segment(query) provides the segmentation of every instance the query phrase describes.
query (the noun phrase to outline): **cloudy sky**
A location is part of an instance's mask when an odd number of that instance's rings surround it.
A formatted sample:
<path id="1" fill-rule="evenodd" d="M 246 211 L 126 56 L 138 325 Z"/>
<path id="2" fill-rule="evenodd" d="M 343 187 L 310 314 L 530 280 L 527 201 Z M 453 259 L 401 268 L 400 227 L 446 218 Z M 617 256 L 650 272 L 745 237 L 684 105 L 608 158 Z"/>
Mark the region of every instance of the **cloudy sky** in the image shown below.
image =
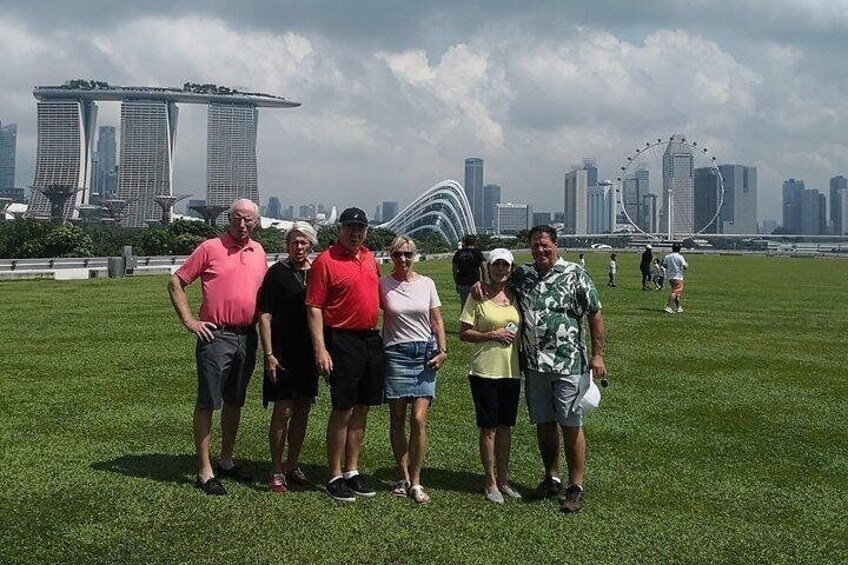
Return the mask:
<path id="1" fill-rule="evenodd" d="M 485 181 L 503 185 L 504 200 L 532 203 L 537 210 L 561 210 L 562 173 L 586 156 L 596 158 L 602 178 L 614 178 L 629 154 L 649 140 L 681 133 L 707 147 L 717 160 L 758 166 L 761 219 L 779 219 L 781 181 L 793 176 L 826 193 L 829 177 L 848 171 L 848 71 L 848 0 L 580 0 L 463 2 L 459 0 L 349 2 L 245 0 L 148 0 L 144 2 L 81 0 L 52 3 L 0 0 L 0 123 L 18 123 L 18 186 L 32 182 L 36 135 L 33 85 L 59 84 L 70 78 L 93 78 L 121 85 L 180 86 L 184 81 L 209 82 L 277 94 L 302 102 L 300 109 L 260 110 L 258 149 L 262 198 L 276 195 L 286 204 L 358 205 L 371 212 L 381 200 L 398 200 L 402 206 L 434 183 L 449 177 L 463 182 L 463 160 L 471 155 L 485 159 Z M 205 107 L 182 105 L 180 110 L 175 175 L 177 191 L 205 194 Z M 99 125 L 118 125 L 118 104 L 100 103 Z"/>

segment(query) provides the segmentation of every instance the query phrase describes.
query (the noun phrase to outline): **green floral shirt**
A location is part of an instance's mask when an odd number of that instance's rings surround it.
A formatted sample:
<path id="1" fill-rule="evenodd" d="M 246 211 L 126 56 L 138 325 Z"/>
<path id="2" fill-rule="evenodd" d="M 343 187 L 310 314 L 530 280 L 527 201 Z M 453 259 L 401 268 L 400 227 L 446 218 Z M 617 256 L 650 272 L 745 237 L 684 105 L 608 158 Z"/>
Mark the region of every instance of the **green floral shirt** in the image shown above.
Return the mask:
<path id="1" fill-rule="evenodd" d="M 602 310 L 599 295 L 594 283 L 587 271 L 579 265 L 560 258 L 543 277 L 539 274 L 534 264 L 523 265 L 514 272 L 512 280 L 523 319 L 521 342 L 523 368 L 545 373 L 580 374 L 588 370 L 582 318 Z"/>

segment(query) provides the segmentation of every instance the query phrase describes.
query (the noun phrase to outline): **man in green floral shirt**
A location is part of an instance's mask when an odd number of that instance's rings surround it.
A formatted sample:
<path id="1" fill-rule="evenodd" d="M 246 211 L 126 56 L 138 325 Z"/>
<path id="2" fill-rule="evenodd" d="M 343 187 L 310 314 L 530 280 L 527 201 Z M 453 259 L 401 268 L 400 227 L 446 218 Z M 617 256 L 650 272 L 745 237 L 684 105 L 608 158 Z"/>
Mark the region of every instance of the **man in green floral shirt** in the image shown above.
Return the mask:
<path id="1" fill-rule="evenodd" d="M 603 355 L 605 332 L 598 291 L 587 271 L 577 264 L 558 258 L 557 236 L 555 228 L 546 225 L 533 227 L 529 233 L 533 264 L 523 266 L 514 272 L 513 282 L 523 319 L 521 341 L 522 358 L 526 384 L 525 392 L 531 423 L 536 425 L 539 448 L 546 475 L 535 491 L 540 499 L 560 495 L 562 484 L 559 474 L 559 425 L 563 435 L 569 482 L 559 508 L 566 513 L 577 512 L 582 508 L 583 480 L 585 469 L 585 443 L 581 410 L 575 410 L 579 398 L 589 384 L 585 375 L 591 369 L 595 379 L 605 378 L 606 372 Z M 591 357 L 587 355 L 582 321 L 587 318 L 592 345 Z"/>

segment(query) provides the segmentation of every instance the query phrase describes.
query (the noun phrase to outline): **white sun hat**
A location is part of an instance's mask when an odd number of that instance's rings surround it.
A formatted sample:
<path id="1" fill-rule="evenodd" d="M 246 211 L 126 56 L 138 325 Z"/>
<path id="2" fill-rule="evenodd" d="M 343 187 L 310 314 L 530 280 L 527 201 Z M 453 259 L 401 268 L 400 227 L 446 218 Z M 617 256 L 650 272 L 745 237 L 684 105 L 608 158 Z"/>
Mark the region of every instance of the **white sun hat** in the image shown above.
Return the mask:
<path id="1" fill-rule="evenodd" d="M 579 395 L 576 401 L 576 410 L 584 415 L 592 412 L 598 408 L 601 398 L 601 393 L 599 387 L 595 384 L 591 371 L 580 376 L 579 388 Z"/>
<path id="2" fill-rule="evenodd" d="M 488 257 L 488 263 L 492 264 L 498 260 L 502 260 L 507 262 L 508 264 L 513 265 L 514 263 L 514 258 L 512 253 L 508 250 L 504 248 L 497 248 L 490 251 Z"/>

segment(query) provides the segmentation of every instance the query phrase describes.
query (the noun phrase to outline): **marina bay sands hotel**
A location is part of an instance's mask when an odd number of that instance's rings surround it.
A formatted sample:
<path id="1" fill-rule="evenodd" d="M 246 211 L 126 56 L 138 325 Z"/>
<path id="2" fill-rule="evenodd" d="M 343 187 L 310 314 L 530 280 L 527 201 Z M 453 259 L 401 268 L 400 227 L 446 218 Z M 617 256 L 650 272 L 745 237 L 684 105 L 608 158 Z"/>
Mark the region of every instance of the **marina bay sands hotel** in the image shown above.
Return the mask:
<path id="1" fill-rule="evenodd" d="M 61 86 L 38 86 L 32 93 L 37 100 L 37 120 L 38 136 L 34 188 L 62 185 L 77 190 L 64 207 L 65 218 L 77 218 L 79 207 L 89 203 L 93 153 L 98 101 L 121 102 L 121 115 L 117 198 L 127 201 L 122 225 L 131 227 L 144 226 L 146 221 L 161 216 L 161 210 L 154 200 L 155 196 L 174 195 L 173 174 L 175 140 L 179 103 L 208 104 L 207 133 L 207 205 L 229 206 L 236 198 L 248 198 L 259 204 L 256 150 L 258 107 L 286 108 L 299 107 L 300 103 L 269 94 L 246 92 L 210 84 L 187 83 L 181 88 L 134 87 L 114 86 L 99 81 L 73 80 Z M 50 216 L 51 205 L 46 196 L 34 189 L 27 215 L 34 217 Z"/>

